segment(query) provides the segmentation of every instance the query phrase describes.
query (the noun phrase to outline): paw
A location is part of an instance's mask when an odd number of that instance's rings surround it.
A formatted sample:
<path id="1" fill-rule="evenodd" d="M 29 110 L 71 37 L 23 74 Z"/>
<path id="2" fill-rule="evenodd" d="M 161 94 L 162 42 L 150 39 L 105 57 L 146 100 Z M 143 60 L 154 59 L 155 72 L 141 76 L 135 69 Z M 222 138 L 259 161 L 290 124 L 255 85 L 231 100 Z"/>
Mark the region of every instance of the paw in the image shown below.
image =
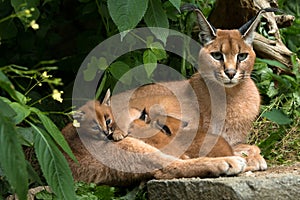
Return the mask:
<path id="1" fill-rule="evenodd" d="M 267 164 L 264 158 L 260 155 L 260 151 L 259 147 L 255 146 L 256 145 L 241 144 L 235 147 L 234 148 L 234 154 L 241 157 L 245 158 L 247 162 L 247 166 L 245 170 L 246 171 L 257 171 L 266 170 L 267 168 Z"/>
<path id="2" fill-rule="evenodd" d="M 129 134 L 127 134 L 120 130 L 115 130 L 112 134 L 112 136 L 111 136 L 114 141 L 118 141 L 123 139 Z"/>
<path id="3" fill-rule="evenodd" d="M 267 164 L 265 160 L 262 156 L 258 154 L 259 155 L 250 156 L 252 155 L 248 156 L 245 156 L 245 158 L 247 162 L 247 167 L 245 171 L 262 171 L 267 169 Z"/>
<path id="4" fill-rule="evenodd" d="M 229 157 L 224 157 L 223 167 L 222 165 L 221 170 L 221 171 L 220 175 L 224 174 L 225 175 L 231 176 L 232 175 L 236 175 L 240 173 L 244 172 L 244 171 L 247 166 L 246 160 L 244 158 L 237 156 L 231 156 Z"/>

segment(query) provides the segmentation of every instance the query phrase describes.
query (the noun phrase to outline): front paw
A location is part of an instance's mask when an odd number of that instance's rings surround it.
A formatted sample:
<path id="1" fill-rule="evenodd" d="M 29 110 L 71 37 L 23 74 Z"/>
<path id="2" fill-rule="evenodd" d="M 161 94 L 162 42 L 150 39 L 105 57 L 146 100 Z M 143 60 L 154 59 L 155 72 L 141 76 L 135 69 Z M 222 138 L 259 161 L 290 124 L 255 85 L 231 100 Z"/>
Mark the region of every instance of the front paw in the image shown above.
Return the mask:
<path id="1" fill-rule="evenodd" d="M 234 147 L 234 154 L 238 156 L 240 156 L 246 159 L 247 163 L 247 167 L 246 167 L 245 171 L 259 171 L 266 170 L 267 168 L 267 164 L 264 158 L 260 155 L 260 151 L 259 147 L 255 146 L 256 145 L 241 144 Z"/>
<path id="2" fill-rule="evenodd" d="M 112 134 L 111 136 L 114 141 L 118 141 L 124 139 L 128 134 L 120 130 L 115 130 Z"/>
<path id="3" fill-rule="evenodd" d="M 220 158 L 224 160 L 219 164 L 219 175 L 225 175 L 229 176 L 236 175 L 240 173 L 244 172 L 245 169 L 247 165 L 246 162 L 246 160 L 238 156 L 228 156 L 230 157 L 226 157 Z"/>

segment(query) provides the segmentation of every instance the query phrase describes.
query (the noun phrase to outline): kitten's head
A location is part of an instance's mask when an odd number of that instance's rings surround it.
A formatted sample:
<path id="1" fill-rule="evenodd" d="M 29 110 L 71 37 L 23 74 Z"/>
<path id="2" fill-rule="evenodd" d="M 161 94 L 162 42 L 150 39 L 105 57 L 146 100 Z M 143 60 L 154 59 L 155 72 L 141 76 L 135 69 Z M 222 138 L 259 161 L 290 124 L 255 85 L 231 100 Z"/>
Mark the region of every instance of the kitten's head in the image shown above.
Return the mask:
<path id="1" fill-rule="evenodd" d="M 199 33 L 200 42 L 202 47 L 199 53 L 199 72 L 203 78 L 216 82 L 226 87 L 233 87 L 246 79 L 249 79 L 255 60 L 255 53 L 252 46 L 255 30 L 260 21 L 261 12 L 272 12 L 276 10 L 269 8 L 261 10 L 254 18 L 242 26 L 241 28 L 233 30 L 225 30 L 215 29 L 206 19 L 199 9 L 193 8 L 196 13 L 200 29 L 200 35 Z"/>
<path id="2" fill-rule="evenodd" d="M 142 137 L 140 138 L 150 137 L 160 132 L 166 135 L 170 136 L 176 134 L 179 130 L 181 128 L 188 126 L 188 122 L 181 120 L 177 117 L 166 114 L 165 114 L 154 108 L 154 109 L 150 110 L 144 109 L 141 111 L 137 109 L 133 108 L 132 107 L 130 113 L 134 113 L 135 116 L 139 115 L 139 117 L 135 119 L 130 123 L 128 131 L 128 134 L 134 135 L 136 137 Z"/>
<path id="3" fill-rule="evenodd" d="M 73 116 L 74 119 L 78 121 L 80 125 L 79 129 L 83 130 L 82 132 L 89 136 L 90 136 L 96 139 L 105 139 L 111 135 L 115 129 L 116 126 L 114 118 L 112 113 L 110 101 L 110 90 L 108 89 L 104 98 L 102 102 L 96 101 L 90 101 L 88 102 L 77 111 L 75 113 Z"/>

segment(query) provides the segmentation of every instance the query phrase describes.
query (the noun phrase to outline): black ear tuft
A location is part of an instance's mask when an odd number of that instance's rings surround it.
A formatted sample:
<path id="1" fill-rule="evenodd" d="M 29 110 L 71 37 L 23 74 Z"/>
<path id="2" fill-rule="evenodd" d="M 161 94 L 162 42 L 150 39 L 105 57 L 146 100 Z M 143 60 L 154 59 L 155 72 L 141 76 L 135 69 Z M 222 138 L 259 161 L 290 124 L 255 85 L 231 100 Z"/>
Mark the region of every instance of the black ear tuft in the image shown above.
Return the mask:
<path id="1" fill-rule="evenodd" d="M 261 14 L 267 12 L 278 12 L 276 11 L 282 12 L 279 9 L 275 8 L 265 8 L 265 9 L 258 10 L 260 11 L 255 15 L 257 16 L 254 17 L 246 23 L 241 27 L 238 29 L 246 43 L 251 44 L 252 44 L 254 36 L 254 33 L 256 28 L 260 21 Z"/>
<path id="2" fill-rule="evenodd" d="M 139 119 L 146 122 L 147 124 L 149 121 L 149 117 L 148 113 L 147 113 L 145 108 L 144 107 L 143 111 L 142 111 L 140 116 Z"/>
<path id="3" fill-rule="evenodd" d="M 194 9 L 198 9 L 198 7 L 196 5 L 188 3 L 185 4 L 180 7 L 180 10 L 181 12 L 186 11 L 190 12 L 196 10 Z"/>
<path id="4" fill-rule="evenodd" d="M 75 111 L 73 115 L 73 119 L 77 120 L 79 122 L 84 121 L 85 117 L 85 112 L 80 110 L 76 111 Z"/>
<path id="5" fill-rule="evenodd" d="M 216 36 L 216 29 L 208 22 L 203 14 L 195 5 L 191 4 L 186 4 L 181 7 L 181 11 L 194 11 L 197 15 L 198 24 L 200 29 L 199 36 L 200 42 L 202 46 L 203 46 L 213 40 Z"/>

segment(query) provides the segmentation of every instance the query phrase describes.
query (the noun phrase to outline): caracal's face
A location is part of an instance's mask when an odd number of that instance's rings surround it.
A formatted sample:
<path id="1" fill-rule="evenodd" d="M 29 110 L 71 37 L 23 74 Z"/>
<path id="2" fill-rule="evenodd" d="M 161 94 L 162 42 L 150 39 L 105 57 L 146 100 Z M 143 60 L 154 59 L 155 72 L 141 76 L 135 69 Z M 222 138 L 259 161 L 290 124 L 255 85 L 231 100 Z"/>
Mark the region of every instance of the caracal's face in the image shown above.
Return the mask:
<path id="1" fill-rule="evenodd" d="M 245 79 L 249 78 L 255 61 L 255 54 L 253 50 L 251 45 L 247 44 L 243 39 L 239 31 L 237 30 L 217 30 L 216 34 L 216 38 L 207 44 L 200 50 L 199 55 L 199 70 L 202 77 L 211 80 L 220 84 L 226 87 L 233 87 L 241 82 Z"/>
<path id="2" fill-rule="evenodd" d="M 115 124 L 113 115 L 112 114 L 111 108 L 110 106 L 103 103 L 101 104 L 97 101 L 90 101 L 80 108 L 80 111 L 76 115 L 80 115 L 78 119 L 80 123 L 80 129 L 85 131 L 82 131 L 89 136 L 96 139 L 104 139 L 108 136 L 112 134 L 115 128 Z"/>

